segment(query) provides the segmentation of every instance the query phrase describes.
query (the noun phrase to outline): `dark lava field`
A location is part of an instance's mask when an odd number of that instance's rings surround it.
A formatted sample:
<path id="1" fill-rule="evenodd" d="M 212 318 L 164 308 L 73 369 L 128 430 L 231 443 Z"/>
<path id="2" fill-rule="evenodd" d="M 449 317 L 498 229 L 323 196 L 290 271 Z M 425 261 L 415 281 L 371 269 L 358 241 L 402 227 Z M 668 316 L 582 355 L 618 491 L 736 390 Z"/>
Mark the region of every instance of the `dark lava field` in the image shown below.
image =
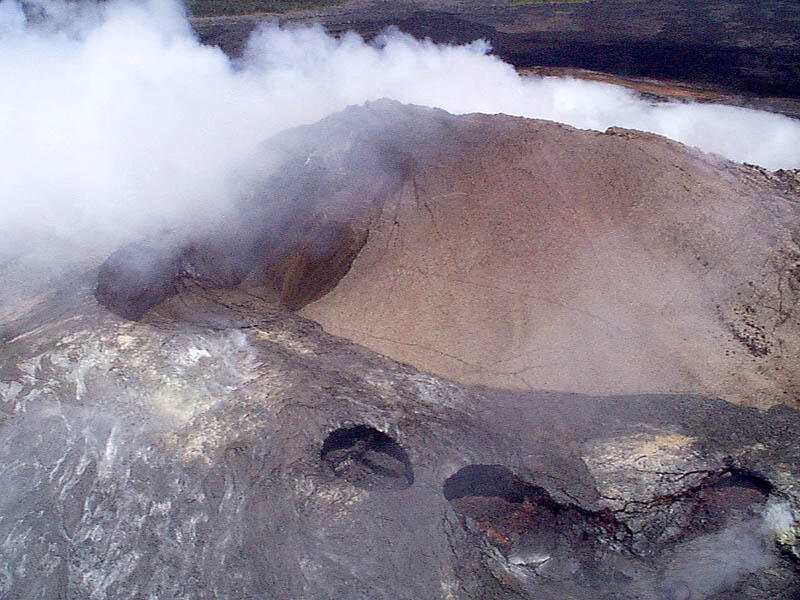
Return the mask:
<path id="1" fill-rule="evenodd" d="M 220 45 L 228 54 L 237 54 L 255 23 L 266 17 L 286 23 L 319 22 L 334 34 L 353 30 L 369 39 L 390 25 L 421 38 L 428 37 L 439 43 L 464 43 L 480 38 L 489 40 L 498 56 L 518 67 L 544 66 L 589 69 L 625 76 L 682 81 L 737 94 L 800 99 L 800 3 L 784 0 L 751 2 L 731 0 L 621 0 L 500 2 L 475 0 L 453 0 L 382 2 L 352 0 L 321 8 L 254 16 L 225 16 L 194 18 L 193 25 L 203 42 Z"/>

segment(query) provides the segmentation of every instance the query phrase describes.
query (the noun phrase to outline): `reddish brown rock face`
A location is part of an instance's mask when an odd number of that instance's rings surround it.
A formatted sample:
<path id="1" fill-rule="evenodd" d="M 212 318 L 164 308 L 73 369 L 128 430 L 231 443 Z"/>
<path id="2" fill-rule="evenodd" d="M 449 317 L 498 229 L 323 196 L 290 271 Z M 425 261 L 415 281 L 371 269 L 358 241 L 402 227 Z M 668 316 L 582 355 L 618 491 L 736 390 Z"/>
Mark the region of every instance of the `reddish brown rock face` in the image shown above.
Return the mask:
<path id="1" fill-rule="evenodd" d="M 272 282 L 278 294 L 282 305 L 290 310 L 299 310 L 309 303 L 322 297 L 336 286 L 340 279 L 346 274 L 355 258 L 366 242 L 368 233 L 366 229 L 359 229 L 346 225 L 338 225 L 311 235 L 300 241 L 279 261 L 272 265 L 268 266 L 266 275 Z"/>

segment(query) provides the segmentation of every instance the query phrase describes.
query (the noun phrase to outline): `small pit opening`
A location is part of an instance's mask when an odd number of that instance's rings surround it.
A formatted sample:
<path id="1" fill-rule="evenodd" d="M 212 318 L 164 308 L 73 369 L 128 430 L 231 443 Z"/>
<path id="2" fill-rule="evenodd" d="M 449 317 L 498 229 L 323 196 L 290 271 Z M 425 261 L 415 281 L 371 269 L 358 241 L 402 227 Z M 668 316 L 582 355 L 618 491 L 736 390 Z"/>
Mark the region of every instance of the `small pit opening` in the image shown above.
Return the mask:
<path id="1" fill-rule="evenodd" d="M 559 506 L 544 489 L 524 481 L 507 468 L 500 465 L 476 465 L 463 467 L 444 482 L 442 492 L 456 513 L 463 518 L 469 518 L 464 523 L 468 529 L 472 528 L 481 533 L 494 545 L 507 550 L 515 546 L 521 538 L 533 535 L 547 546 L 552 541 L 559 512 Z"/>
<path id="2" fill-rule="evenodd" d="M 716 475 L 706 484 L 701 487 L 696 495 L 690 521 L 684 533 L 684 537 L 704 534 L 721 529 L 735 522 L 743 522 L 760 515 L 764 508 L 773 489 L 772 484 L 762 477 L 745 470 L 731 469 Z"/>
<path id="3" fill-rule="evenodd" d="M 357 486 L 367 489 L 402 489 L 412 486 L 414 479 L 413 469 L 407 453 L 392 437 L 374 428 L 364 425 L 358 425 L 338 429 L 330 433 L 324 442 L 319 457 L 333 472 L 335 476 L 340 477 Z"/>
<path id="4" fill-rule="evenodd" d="M 753 494 L 758 494 L 762 496 L 766 499 L 774 490 L 774 486 L 768 481 L 757 474 L 745 469 L 730 469 L 719 476 L 713 483 L 713 487 L 719 488 L 728 487 L 734 487 L 742 489 L 751 490 Z"/>
<path id="5" fill-rule="evenodd" d="M 451 501 L 456 499 L 470 496 L 475 497 L 499 498 L 507 502 L 520 504 L 530 497 L 539 497 L 543 490 L 525 482 L 508 469 L 500 465 L 468 465 L 457 472 L 444 482 L 443 493 L 446 499 Z"/>

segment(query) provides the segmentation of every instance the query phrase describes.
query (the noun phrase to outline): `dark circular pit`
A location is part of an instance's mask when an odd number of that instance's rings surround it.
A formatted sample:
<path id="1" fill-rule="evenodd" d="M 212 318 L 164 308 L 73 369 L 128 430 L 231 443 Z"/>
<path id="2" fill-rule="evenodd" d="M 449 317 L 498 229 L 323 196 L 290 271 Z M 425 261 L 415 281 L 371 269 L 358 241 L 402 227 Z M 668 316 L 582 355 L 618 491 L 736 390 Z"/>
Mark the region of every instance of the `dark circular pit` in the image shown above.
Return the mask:
<path id="1" fill-rule="evenodd" d="M 340 477 L 357 486 L 367 489 L 403 489 L 412 485 L 414 480 L 413 468 L 406 452 L 392 437 L 374 428 L 364 425 L 356 425 L 335 430 L 328 435 L 321 449 L 320 458 L 333 472 L 335 476 Z"/>
<path id="2" fill-rule="evenodd" d="M 521 503 L 528 497 L 536 493 L 537 488 L 523 481 L 507 468 L 500 465 L 482 465 L 474 464 L 462 468 L 444 482 L 443 493 L 446 499 L 451 501 L 456 499 L 470 496 L 497 497 L 511 503 Z"/>

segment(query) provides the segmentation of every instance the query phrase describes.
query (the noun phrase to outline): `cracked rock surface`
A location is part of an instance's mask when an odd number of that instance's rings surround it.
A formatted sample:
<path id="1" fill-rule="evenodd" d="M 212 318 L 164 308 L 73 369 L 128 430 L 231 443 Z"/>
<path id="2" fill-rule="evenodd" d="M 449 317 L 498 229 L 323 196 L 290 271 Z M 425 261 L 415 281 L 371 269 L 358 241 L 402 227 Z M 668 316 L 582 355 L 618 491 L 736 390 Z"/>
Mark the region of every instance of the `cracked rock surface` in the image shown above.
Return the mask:
<path id="1" fill-rule="evenodd" d="M 2 346 L 0 450 L 0 595 L 4 598 L 312 598 L 316 599 L 525 598 L 796 598 L 800 590 L 795 545 L 800 423 L 794 410 L 780 406 L 765 412 L 695 396 L 597 397 L 470 388 L 406 366 L 323 332 L 317 324 L 281 310 L 277 304 L 238 290 L 219 291 L 189 284 L 137 324 L 121 319 L 95 303 L 88 280 L 65 315 L 51 309 L 56 296 L 41 298 L 30 309 L 34 322 L 22 324 Z M 360 476 L 341 476 L 340 467 L 347 461 L 358 462 Z M 766 525 L 769 509 L 783 516 L 779 525 Z M 389 479 L 402 485 L 373 485 Z"/>

